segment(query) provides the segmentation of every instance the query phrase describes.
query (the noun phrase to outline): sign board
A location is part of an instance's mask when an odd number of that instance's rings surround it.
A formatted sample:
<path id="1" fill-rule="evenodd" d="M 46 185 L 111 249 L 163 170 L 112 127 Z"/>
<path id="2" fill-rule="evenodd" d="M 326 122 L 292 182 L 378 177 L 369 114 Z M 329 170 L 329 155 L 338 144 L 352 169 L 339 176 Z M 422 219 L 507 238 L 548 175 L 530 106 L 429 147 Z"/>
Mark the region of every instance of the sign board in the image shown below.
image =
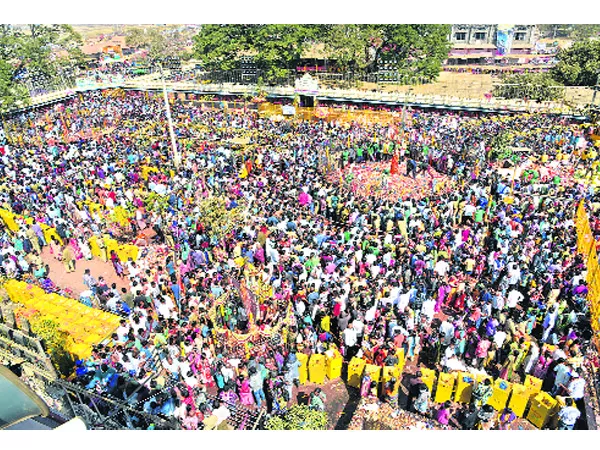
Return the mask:
<path id="1" fill-rule="evenodd" d="M 282 109 L 282 114 L 285 116 L 294 116 L 296 113 L 296 108 L 293 106 L 283 106 Z"/>
<path id="2" fill-rule="evenodd" d="M 312 78 L 309 74 L 305 74 L 302 78 L 296 80 L 295 85 L 295 93 L 302 95 L 310 96 L 314 96 L 318 95 L 319 90 L 318 81 Z"/>
<path id="3" fill-rule="evenodd" d="M 505 55 L 510 54 L 512 47 L 514 32 L 514 25 L 498 25 L 497 32 L 497 55 L 501 56 Z"/>

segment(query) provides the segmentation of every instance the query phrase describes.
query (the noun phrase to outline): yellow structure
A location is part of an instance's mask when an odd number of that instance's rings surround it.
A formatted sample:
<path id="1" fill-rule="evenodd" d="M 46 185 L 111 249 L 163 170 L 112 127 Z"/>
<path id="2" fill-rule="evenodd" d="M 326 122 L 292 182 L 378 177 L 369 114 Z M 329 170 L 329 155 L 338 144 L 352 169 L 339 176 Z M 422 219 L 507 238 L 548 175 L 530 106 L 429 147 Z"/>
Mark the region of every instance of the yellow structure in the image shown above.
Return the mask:
<path id="1" fill-rule="evenodd" d="M 383 368 L 382 381 L 382 386 L 389 382 L 393 379 L 397 380 L 396 381 L 392 395 L 397 396 L 400 383 L 400 376 L 402 373 L 397 367 L 387 366 Z"/>
<path id="2" fill-rule="evenodd" d="M 425 368 L 421 368 L 420 371 L 422 375 L 421 378 L 422 382 L 428 387 L 430 394 L 433 390 L 433 386 L 436 380 L 436 372 L 433 370 Z"/>
<path id="3" fill-rule="evenodd" d="M 326 365 L 325 356 L 320 354 L 313 354 L 310 358 L 308 365 L 308 369 L 309 379 L 311 383 L 319 384 L 323 384 L 325 380 L 326 372 Z"/>
<path id="4" fill-rule="evenodd" d="M 405 355 L 404 348 L 399 348 L 396 353 L 396 357 L 398 358 L 398 362 L 396 366 L 398 368 L 400 375 L 403 371 L 404 367 L 406 358 Z"/>
<path id="5" fill-rule="evenodd" d="M 111 336 L 118 326 L 121 318 L 115 315 L 86 306 L 76 300 L 55 294 L 47 294 L 43 289 L 25 282 L 14 280 L 9 280 L 3 285 L 10 298 L 13 302 L 23 304 L 27 309 L 36 311 L 44 318 L 55 320 L 62 331 L 68 334 L 69 351 L 79 358 L 86 358 L 91 354 L 92 346 L 101 342 Z"/>
<path id="6" fill-rule="evenodd" d="M 459 372 L 457 376 L 455 397 L 455 401 L 461 403 L 470 403 L 471 397 L 475 382 L 475 379 L 473 375 L 467 372 Z"/>
<path id="7" fill-rule="evenodd" d="M 454 389 L 454 386 L 456 378 L 456 373 L 446 373 L 440 372 L 438 378 L 436 392 L 434 401 L 437 403 L 443 403 L 449 400 L 451 400 Z"/>
<path id="8" fill-rule="evenodd" d="M 528 389 L 524 385 L 520 384 L 513 384 L 509 404 L 509 408 L 519 417 L 523 417 L 525 411 L 529 402 L 529 397 L 530 397 Z"/>
<path id="9" fill-rule="evenodd" d="M 349 385 L 356 388 L 360 388 L 362 380 L 363 373 L 366 363 L 363 359 L 357 357 L 353 357 L 348 366 L 348 370 L 347 379 Z"/>
<path id="10" fill-rule="evenodd" d="M 595 333 L 594 340 L 597 348 L 599 348 L 600 316 L 600 267 L 598 263 L 598 257 L 596 249 L 596 242 L 591 230 L 589 219 L 582 200 L 577 209 L 575 216 L 575 221 L 577 233 L 577 251 L 582 254 L 586 260 L 587 274 L 586 280 L 588 288 L 587 299 L 591 317 L 591 326 Z"/>
<path id="11" fill-rule="evenodd" d="M 543 380 L 540 379 L 529 375 L 526 375 L 526 377 L 524 383 L 523 383 L 529 394 L 529 398 L 533 397 L 541 391 Z"/>
<path id="12" fill-rule="evenodd" d="M 493 394 L 488 400 L 487 404 L 491 406 L 498 411 L 502 410 L 506 407 L 511 391 L 512 385 L 508 381 L 501 379 L 496 379 L 492 386 L 493 386 Z"/>
<path id="13" fill-rule="evenodd" d="M 299 380 L 302 385 L 306 384 L 308 377 L 308 357 L 306 354 L 302 353 L 296 353 L 296 357 L 300 364 L 301 364 L 299 368 Z"/>
<path id="14" fill-rule="evenodd" d="M 103 259 L 105 258 L 110 259 L 111 251 L 115 251 L 121 261 L 126 262 L 130 258 L 136 262 L 139 254 L 139 249 L 136 245 L 126 244 L 119 245 L 117 241 L 107 236 L 100 238 L 92 236 L 89 241 L 90 249 L 93 256 Z M 106 253 L 104 256 L 99 244 L 99 239 L 102 239 Z"/>
<path id="15" fill-rule="evenodd" d="M 370 376 L 371 380 L 375 382 L 379 382 L 381 377 L 381 367 L 376 365 L 370 364 L 366 364 L 365 369 L 365 375 L 367 374 Z"/>
<path id="16" fill-rule="evenodd" d="M 343 358 L 337 350 L 333 350 L 333 354 L 329 353 L 328 355 L 326 352 L 326 372 L 328 380 L 332 380 L 340 377 L 342 372 Z"/>
<path id="17" fill-rule="evenodd" d="M 0 217 L 4 222 L 7 227 L 10 231 L 15 232 L 19 230 L 19 226 L 16 222 L 15 218 L 19 216 L 17 216 L 13 213 L 9 211 L 2 209 L 0 209 Z"/>
<path id="18" fill-rule="evenodd" d="M 531 406 L 527 415 L 527 419 L 538 428 L 541 429 L 547 424 L 551 416 L 554 412 L 557 402 L 555 399 L 545 392 L 540 392 L 531 400 Z"/>

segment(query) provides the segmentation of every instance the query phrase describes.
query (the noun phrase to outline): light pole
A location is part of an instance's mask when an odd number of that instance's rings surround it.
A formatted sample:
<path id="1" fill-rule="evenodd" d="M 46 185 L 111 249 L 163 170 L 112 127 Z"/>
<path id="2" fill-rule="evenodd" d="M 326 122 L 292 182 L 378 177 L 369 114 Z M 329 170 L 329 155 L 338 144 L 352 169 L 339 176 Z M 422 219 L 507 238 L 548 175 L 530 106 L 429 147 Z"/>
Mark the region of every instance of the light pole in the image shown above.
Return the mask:
<path id="1" fill-rule="evenodd" d="M 167 116 L 168 126 L 170 136 L 172 151 L 175 167 L 179 169 L 181 161 L 181 156 L 178 150 L 175 138 L 170 107 L 167 92 L 165 79 L 161 63 L 157 63 L 160 71 L 161 79 L 162 83 L 165 106 Z"/>

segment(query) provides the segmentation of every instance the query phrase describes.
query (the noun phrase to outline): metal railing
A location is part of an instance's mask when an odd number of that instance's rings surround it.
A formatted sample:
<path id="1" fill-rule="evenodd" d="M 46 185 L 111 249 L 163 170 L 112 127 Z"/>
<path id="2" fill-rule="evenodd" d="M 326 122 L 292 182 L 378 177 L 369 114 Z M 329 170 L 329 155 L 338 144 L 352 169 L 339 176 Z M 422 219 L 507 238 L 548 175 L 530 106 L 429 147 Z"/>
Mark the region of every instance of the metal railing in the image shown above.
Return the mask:
<path id="1" fill-rule="evenodd" d="M 390 106 L 398 106 L 402 105 L 426 108 L 476 110 L 485 112 L 514 113 L 543 113 L 582 116 L 586 114 L 585 108 L 570 106 L 560 102 L 539 102 L 519 100 L 515 100 L 464 98 L 445 95 L 426 95 L 409 92 L 396 92 L 366 91 L 354 89 L 338 89 L 324 88 L 319 91 L 318 99 L 322 101 L 341 102 L 365 102 L 377 103 Z M 255 85 L 224 83 L 210 83 L 206 84 L 190 82 L 167 82 L 167 89 L 171 92 L 186 92 L 201 95 L 209 94 L 243 96 L 257 96 L 259 88 Z M 37 97 L 33 97 L 30 104 L 20 109 L 28 109 L 63 100 L 75 94 L 88 90 L 107 89 L 119 87 L 124 89 L 147 90 L 162 90 L 162 83 L 151 79 L 135 79 L 126 81 L 120 86 L 99 84 L 86 89 L 80 89 L 74 88 Z M 260 87 L 268 96 L 293 98 L 296 94 L 293 86 L 279 86 L 275 87 Z"/>

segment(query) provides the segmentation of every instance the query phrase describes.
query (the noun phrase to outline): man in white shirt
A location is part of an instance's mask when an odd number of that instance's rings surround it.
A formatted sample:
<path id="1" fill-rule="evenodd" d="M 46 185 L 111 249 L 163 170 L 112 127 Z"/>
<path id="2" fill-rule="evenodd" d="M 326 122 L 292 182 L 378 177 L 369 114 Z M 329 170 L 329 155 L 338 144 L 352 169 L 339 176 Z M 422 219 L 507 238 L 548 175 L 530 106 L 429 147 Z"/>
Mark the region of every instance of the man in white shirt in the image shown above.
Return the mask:
<path id="1" fill-rule="evenodd" d="M 436 264 L 434 270 L 439 276 L 444 277 L 445 277 L 448 271 L 450 266 L 449 265 L 444 259 L 440 259 Z"/>
<path id="2" fill-rule="evenodd" d="M 523 294 L 517 290 L 515 289 L 514 289 L 509 292 L 507 300 L 507 306 L 510 308 L 515 308 L 524 298 Z"/>
<path id="3" fill-rule="evenodd" d="M 452 324 L 453 318 L 449 317 L 448 319 L 443 322 L 442 323 L 440 327 L 440 332 L 444 335 L 443 344 L 448 346 L 451 342 L 453 338 L 455 329 L 454 325 Z"/>
<path id="4" fill-rule="evenodd" d="M 120 326 L 117 328 L 116 333 L 119 339 L 119 341 L 124 342 L 127 340 L 127 336 L 129 332 L 130 328 L 128 327 L 126 322 L 125 320 L 121 320 L 120 322 Z"/>
<path id="5" fill-rule="evenodd" d="M 394 285 L 390 290 L 389 295 L 385 298 L 381 299 L 382 303 L 387 304 L 393 303 L 392 304 L 398 303 L 397 302 L 401 291 L 399 286 L 395 284 Z"/>
<path id="6" fill-rule="evenodd" d="M 570 397 L 565 400 L 566 406 L 561 409 L 558 414 L 559 420 L 558 430 L 572 430 L 574 427 L 581 414 L 577 407 L 573 406 L 573 401 Z"/>
<path id="7" fill-rule="evenodd" d="M 499 329 L 494 335 L 493 338 L 494 342 L 496 345 L 498 349 L 502 348 L 507 336 L 507 334 L 503 329 Z"/>
<path id="8" fill-rule="evenodd" d="M 343 332 L 344 342 L 346 349 L 346 354 L 349 359 L 357 353 L 355 347 L 358 341 L 357 333 L 352 324 L 349 324 L 347 328 Z"/>
<path id="9" fill-rule="evenodd" d="M 162 364 L 168 373 L 170 377 L 178 379 L 179 375 L 179 371 L 180 369 L 178 360 L 174 359 L 170 356 L 166 356 L 168 357 L 162 361 Z"/>
<path id="10" fill-rule="evenodd" d="M 303 317 L 306 309 L 306 306 L 304 302 L 302 301 L 298 301 L 295 308 L 298 317 Z"/>
<path id="11" fill-rule="evenodd" d="M 468 217 L 472 217 L 476 210 L 476 207 L 471 204 L 466 204 L 463 210 L 463 216 Z"/>
<path id="12" fill-rule="evenodd" d="M 428 327 L 431 323 L 434 317 L 435 313 L 435 308 L 436 302 L 432 298 L 428 298 L 428 299 L 424 301 L 421 309 L 421 313 L 426 319 L 426 320 Z"/>
<path id="13" fill-rule="evenodd" d="M 399 295 L 398 300 L 397 307 L 399 311 L 403 313 L 406 309 L 409 304 L 410 300 L 410 291 L 406 293 Z"/>
<path id="14" fill-rule="evenodd" d="M 362 336 L 364 329 L 365 324 L 359 319 L 357 317 L 352 323 L 352 328 L 356 331 L 357 337 L 358 337 Z"/>
<path id="15" fill-rule="evenodd" d="M 571 372 L 571 380 L 567 387 L 570 397 L 576 401 L 581 399 L 584 397 L 585 387 L 586 383 L 584 378 L 580 377 L 577 372 Z"/>

